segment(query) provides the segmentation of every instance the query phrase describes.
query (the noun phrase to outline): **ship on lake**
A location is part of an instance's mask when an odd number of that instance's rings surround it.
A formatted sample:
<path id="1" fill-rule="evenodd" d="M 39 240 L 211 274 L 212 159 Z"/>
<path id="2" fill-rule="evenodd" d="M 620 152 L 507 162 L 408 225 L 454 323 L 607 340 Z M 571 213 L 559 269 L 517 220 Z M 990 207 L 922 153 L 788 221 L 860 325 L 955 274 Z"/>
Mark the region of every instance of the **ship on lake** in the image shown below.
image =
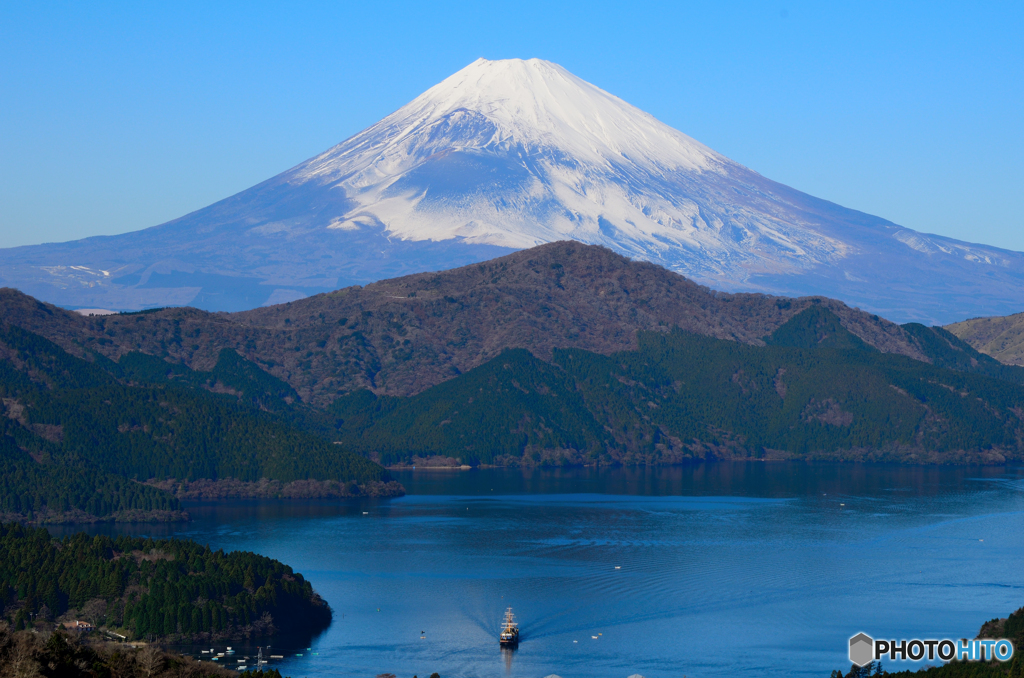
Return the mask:
<path id="1" fill-rule="evenodd" d="M 519 629 L 514 617 L 511 606 L 506 611 L 499 640 L 501 646 L 513 647 L 518 645 L 519 637 Z"/>

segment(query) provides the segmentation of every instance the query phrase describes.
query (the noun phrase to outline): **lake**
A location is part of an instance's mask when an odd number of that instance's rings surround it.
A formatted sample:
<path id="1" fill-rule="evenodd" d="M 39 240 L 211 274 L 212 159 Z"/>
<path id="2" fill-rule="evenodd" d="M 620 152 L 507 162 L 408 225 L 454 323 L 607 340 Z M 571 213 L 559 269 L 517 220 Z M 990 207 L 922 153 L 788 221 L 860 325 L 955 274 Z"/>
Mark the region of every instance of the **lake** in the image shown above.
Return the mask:
<path id="1" fill-rule="evenodd" d="M 191 524 L 101 526 L 93 531 L 188 537 L 218 548 L 251 550 L 284 561 L 307 576 L 336 612 L 332 626 L 304 648 L 287 645 L 271 649 L 288 657 L 271 665 L 292 676 L 374 676 L 388 671 L 404 678 L 414 675 L 539 677 L 716 676 L 828 676 L 833 669 L 848 670 L 847 640 L 859 631 L 883 638 L 973 637 L 983 622 L 1024 606 L 1024 470 L 1017 467 L 983 468 L 894 467 L 882 465 L 718 462 L 660 469 L 414 470 L 394 472 L 410 495 L 384 501 L 286 501 L 189 504 Z M 518 650 L 501 652 L 496 639 L 505 607 L 512 605 L 523 629 Z"/>

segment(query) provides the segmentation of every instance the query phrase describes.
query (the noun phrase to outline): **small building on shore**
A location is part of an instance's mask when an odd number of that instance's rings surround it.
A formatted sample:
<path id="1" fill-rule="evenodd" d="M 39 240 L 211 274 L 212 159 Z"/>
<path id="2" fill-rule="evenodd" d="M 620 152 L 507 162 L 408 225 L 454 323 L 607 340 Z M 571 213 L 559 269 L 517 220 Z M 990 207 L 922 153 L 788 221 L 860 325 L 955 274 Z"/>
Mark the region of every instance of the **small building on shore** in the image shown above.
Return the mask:
<path id="1" fill-rule="evenodd" d="M 87 621 L 75 620 L 76 621 L 64 622 L 63 627 L 68 630 L 78 631 L 84 633 L 90 632 L 95 630 L 95 627 Z"/>

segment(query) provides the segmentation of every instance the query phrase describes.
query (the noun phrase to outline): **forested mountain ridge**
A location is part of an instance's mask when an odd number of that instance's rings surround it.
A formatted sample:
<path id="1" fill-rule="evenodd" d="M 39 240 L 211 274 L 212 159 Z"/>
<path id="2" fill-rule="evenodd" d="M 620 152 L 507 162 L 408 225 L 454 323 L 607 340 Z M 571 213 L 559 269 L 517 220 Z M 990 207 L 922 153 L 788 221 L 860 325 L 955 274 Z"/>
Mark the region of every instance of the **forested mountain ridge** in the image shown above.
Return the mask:
<path id="1" fill-rule="evenodd" d="M 510 465 L 620 463 L 675 463 L 694 459 L 729 458 L 862 460 L 922 463 L 995 463 L 1024 458 L 1024 385 L 947 369 L 898 355 L 882 354 L 845 329 L 828 308 L 810 307 L 766 338 L 768 346 L 760 347 L 681 332 L 640 332 L 638 349 L 605 356 L 576 349 L 558 349 L 548 363 L 521 349 L 508 350 L 480 367 L 409 398 L 379 397 L 363 390 L 340 399 L 329 409 L 346 446 L 392 465 L 436 456 L 466 463 Z"/>
<path id="2" fill-rule="evenodd" d="M 314 296 L 285 304 L 238 313 L 209 313 L 189 308 L 173 308 L 109 316 L 84 317 L 35 300 L 11 289 L 0 290 L 0 305 L 5 321 L 50 339 L 75 356 L 101 355 L 115 361 L 134 350 L 200 371 L 212 371 L 224 349 L 231 349 L 289 386 L 302 401 L 322 408 L 341 395 L 363 388 L 378 394 L 411 396 L 488 361 L 509 348 L 525 348 L 541 359 L 549 359 L 556 348 L 576 348 L 603 354 L 636 348 L 636 334 L 640 330 L 663 331 L 676 327 L 692 333 L 759 346 L 766 337 L 807 307 L 820 304 L 832 310 L 846 329 L 874 348 L 928 362 L 934 359 L 914 334 L 892 323 L 830 299 L 813 297 L 795 299 L 754 294 L 720 294 L 650 263 L 634 262 L 606 249 L 573 242 L 556 242 L 481 263 L 438 273 L 423 273 Z"/>
<path id="3" fill-rule="evenodd" d="M 0 328 L 0 387 L 4 412 L 3 460 L 18 471 L 5 489 L 0 509 L 18 514 L 85 511 L 94 516 L 112 516 L 127 509 L 178 510 L 161 488 L 183 497 L 393 494 L 401 491 L 381 466 L 429 456 L 473 463 L 668 463 L 710 457 L 861 459 L 954 463 L 994 462 L 1020 457 L 1023 368 L 999 364 L 940 328 L 899 326 L 828 299 L 716 294 L 666 270 L 577 243 L 556 243 L 454 271 L 411 276 L 245 313 L 211 314 L 191 309 L 168 309 L 106 317 L 80 317 L 9 290 L 0 292 L 5 322 Z M 110 490 L 105 500 L 73 490 L 68 468 Z"/>
<path id="4" fill-rule="evenodd" d="M 305 493 L 334 495 L 393 494 L 402 491 L 380 466 L 294 424 L 299 415 L 289 404 L 294 392 L 268 374 L 228 350 L 209 373 L 200 373 L 137 353 L 125 354 L 119 364 L 97 355 L 92 362 L 70 355 L 48 340 L 9 324 L 0 328 L 0 437 L 0 513 L 45 522 L 96 520 L 182 519 L 181 507 L 173 494 L 140 483 L 151 479 L 240 481 L 255 486 L 265 479 L 277 482 L 276 489 L 298 482 Z"/>

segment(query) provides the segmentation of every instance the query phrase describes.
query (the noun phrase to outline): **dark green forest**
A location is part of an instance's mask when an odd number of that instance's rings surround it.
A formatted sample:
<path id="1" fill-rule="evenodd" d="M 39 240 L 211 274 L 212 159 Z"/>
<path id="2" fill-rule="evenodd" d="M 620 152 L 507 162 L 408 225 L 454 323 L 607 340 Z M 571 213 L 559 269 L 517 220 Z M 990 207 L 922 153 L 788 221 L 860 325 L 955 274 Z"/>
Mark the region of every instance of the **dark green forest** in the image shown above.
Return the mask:
<path id="1" fill-rule="evenodd" d="M 0 419 L 0 513 L 46 521 L 95 518 L 168 520 L 182 517 L 175 497 L 135 480 L 340 481 L 359 486 L 391 480 L 382 464 L 405 463 L 415 457 L 442 457 L 468 464 L 659 464 L 711 458 L 818 459 L 929 463 L 994 463 L 1024 457 L 1024 369 L 1001 365 L 938 328 L 906 325 L 933 364 L 876 350 L 844 328 L 832 311 L 814 304 L 777 329 L 761 347 L 673 330 L 639 333 L 637 350 L 603 355 L 576 349 L 556 349 L 546 362 L 521 349 L 509 349 L 483 365 L 408 398 L 377 396 L 365 389 L 341 396 L 324 411 L 304 405 L 289 385 L 231 350 L 223 350 L 211 371 L 199 371 L 138 352 L 128 352 L 116 362 L 95 354 L 74 357 L 44 338 L 10 325 L 0 329 L 0 396 L 5 416 Z"/>
<path id="2" fill-rule="evenodd" d="M 963 463 L 1021 458 L 1024 432 L 1024 386 L 975 372 L 955 371 L 902 356 L 881 353 L 848 332 L 828 310 L 811 308 L 778 329 L 761 347 L 675 331 L 640 333 L 638 350 L 604 356 L 580 350 L 556 350 L 549 364 L 521 349 L 508 350 L 486 364 L 410 398 L 376 397 L 365 390 L 341 398 L 329 408 L 338 436 L 351 450 L 378 454 L 385 464 L 438 454 L 468 463 L 664 463 L 696 458 L 814 458 Z"/>
<path id="3" fill-rule="evenodd" d="M 71 518 L 77 510 L 85 516 L 113 516 L 123 520 L 143 518 L 150 520 L 155 519 L 174 520 L 183 518 L 178 500 L 170 494 L 111 473 L 105 473 L 88 464 L 73 461 L 69 463 L 38 463 L 25 451 L 17 447 L 15 435 L 5 435 L 14 426 L 5 421 L 2 426 L 5 434 L 0 440 L 0 513 L 25 516 L 31 519 L 46 518 L 40 512 L 58 514 Z"/>
<path id="4" fill-rule="evenodd" d="M 19 631 L 33 619 L 54 619 L 73 609 L 94 624 L 127 630 L 135 638 L 234 636 L 273 632 L 274 628 L 312 632 L 328 626 L 332 612 L 303 577 L 281 562 L 247 552 L 223 553 L 187 540 L 158 540 L 124 537 L 91 537 L 82 533 L 55 541 L 44 528 L 30 528 L 15 524 L 0 524 L 0 612 Z"/>
<path id="5" fill-rule="evenodd" d="M 876 676 L 883 676 L 887 678 L 1020 678 L 1024 673 L 1020 673 L 1020 667 L 1011 663 L 989 662 L 969 662 L 953 661 L 946 664 L 924 668 L 919 670 L 909 670 L 890 672 L 877 663 L 864 667 L 851 666 L 850 670 L 846 673 L 836 670 L 831 673 L 830 678 L 870 678 Z"/>
<path id="6" fill-rule="evenodd" d="M 140 354 L 128 354 L 118 364 L 97 356 L 92 362 L 71 355 L 47 340 L 13 326 L 0 329 L 0 347 L 7 355 L 0 362 L 0 396 L 5 416 L 0 419 L 0 513 L 54 520 L 111 517 L 136 520 L 149 511 L 148 519 L 174 519 L 181 508 L 172 495 L 134 481 L 169 478 L 185 480 L 234 478 L 241 481 L 276 480 L 285 482 L 310 479 L 362 483 L 390 480 L 386 471 L 377 464 L 298 426 L 287 416 L 294 394 L 288 387 L 231 351 L 225 351 L 211 373 L 196 372 Z M 215 385 L 227 393 L 211 393 L 208 386 Z"/>

